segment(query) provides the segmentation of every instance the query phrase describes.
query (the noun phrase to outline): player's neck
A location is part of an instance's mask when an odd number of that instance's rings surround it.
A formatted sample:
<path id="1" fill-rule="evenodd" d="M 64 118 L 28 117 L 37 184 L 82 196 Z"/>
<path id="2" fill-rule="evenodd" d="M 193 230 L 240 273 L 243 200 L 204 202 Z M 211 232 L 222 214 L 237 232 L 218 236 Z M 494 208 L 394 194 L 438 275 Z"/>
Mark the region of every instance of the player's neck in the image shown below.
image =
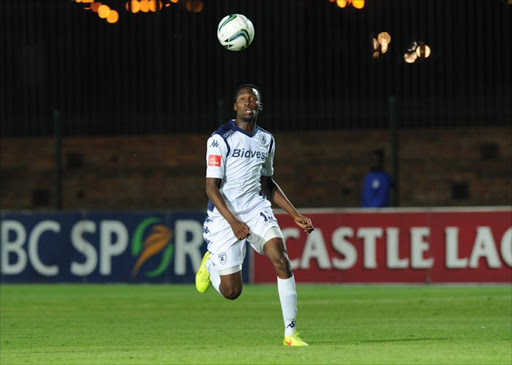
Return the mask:
<path id="1" fill-rule="evenodd" d="M 247 132 L 252 133 L 256 127 L 256 120 L 247 121 L 241 120 L 237 118 L 236 120 L 235 118 L 235 123 L 237 126 L 239 128 Z"/>

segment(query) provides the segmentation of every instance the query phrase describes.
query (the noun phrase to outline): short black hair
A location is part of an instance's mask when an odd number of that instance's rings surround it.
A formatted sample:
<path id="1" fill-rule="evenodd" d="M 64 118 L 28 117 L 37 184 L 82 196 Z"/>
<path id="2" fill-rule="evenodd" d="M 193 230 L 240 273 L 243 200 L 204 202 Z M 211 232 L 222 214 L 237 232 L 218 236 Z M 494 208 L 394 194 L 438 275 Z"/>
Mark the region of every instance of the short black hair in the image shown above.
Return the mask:
<path id="1" fill-rule="evenodd" d="M 237 88 L 234 94 L 234 101 L 236 102 L 239 91 L 244 88 L 252 88 L 257 90 L 259 95 L 259 99 L 261 103 L 261 92 L 257 86 L 253 84 L 249 83 L 244 83 Z"/>

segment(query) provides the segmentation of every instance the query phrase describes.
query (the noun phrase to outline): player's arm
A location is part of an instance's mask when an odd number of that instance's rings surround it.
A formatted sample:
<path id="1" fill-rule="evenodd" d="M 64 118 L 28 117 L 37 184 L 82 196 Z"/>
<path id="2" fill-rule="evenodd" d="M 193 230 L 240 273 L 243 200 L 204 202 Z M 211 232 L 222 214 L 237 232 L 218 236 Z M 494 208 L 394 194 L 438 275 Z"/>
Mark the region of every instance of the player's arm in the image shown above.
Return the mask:
<path id="1" fill-rule="evenodd" d="M 249 227 L 244 223 L 238 220 L 232 213 L 229 209 L 219 189 L 221 179 L 215 178 L 206 178 L 206 193 L 208 197 L 222 216 L 223 216 L 230 225 L 237 239 L 243 239 L 249 236 L 250 232 Z"/>
<path id="2" fill-rule="evenodd" d="M 269 200 L 273 202 L 288 213 L 294 220 L 297 225 L 304 229 L 305 232 L 309 233 L 313 231 L 314 229 L 311 219 L 302 215 L 298 211 L 289 200 L 278 184 L 274 180 L 272 176 L 261 176 L 261 182 L 262 190 Z"/>

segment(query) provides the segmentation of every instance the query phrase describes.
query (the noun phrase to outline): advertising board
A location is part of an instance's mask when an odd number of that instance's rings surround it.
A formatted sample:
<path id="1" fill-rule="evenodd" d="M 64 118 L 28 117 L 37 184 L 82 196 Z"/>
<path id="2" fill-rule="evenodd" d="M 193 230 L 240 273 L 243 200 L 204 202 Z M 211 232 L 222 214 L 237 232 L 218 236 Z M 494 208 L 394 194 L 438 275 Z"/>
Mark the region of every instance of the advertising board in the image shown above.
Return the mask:
<path id="1" fill-rule="evenodd" d="M 434 209 L 339 210 L 320 210 L 304 211 L 313 221 L 316 228 L 309 236 L 295 225 L 287 214 L 276 214 L 286 241 L 288 253 L 297 282 L 356 283 L 418 283 L 481 282 L 512 283 L 512 208 L 454 208 Z M 265 257 L 255 254 L 254 259 L 254 270 L 253 277 L 255 283 L 276 282 L 274 270 Z"/>

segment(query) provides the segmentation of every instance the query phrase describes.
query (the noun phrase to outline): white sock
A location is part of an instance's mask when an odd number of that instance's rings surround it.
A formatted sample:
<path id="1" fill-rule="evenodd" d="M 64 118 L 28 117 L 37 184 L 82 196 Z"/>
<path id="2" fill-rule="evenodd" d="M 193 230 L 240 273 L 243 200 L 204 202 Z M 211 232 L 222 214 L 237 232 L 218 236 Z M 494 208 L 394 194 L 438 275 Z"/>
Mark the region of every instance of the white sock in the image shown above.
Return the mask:
<path id="1" fill-rule="evenodd" d="M 222 295 L 220 291 L 220 283 L 221 281 L 220 276 L 217 269 L 211 260 L 212 259 L 208 259 L 206 262 L 206 267 L 210 275 L 210 280 L 214 288 Z"/>
<path id="2" fill-rule="evenodd" d="M 297 297 L 295 279 L 293 275 L 291 278 L 285 279 L 277 278 L 279 296 L 281 304 L 284 322 L 285 329 L 284 336 L 290 335 L 294 333 L 296 324 L 297 308 Z"/>

